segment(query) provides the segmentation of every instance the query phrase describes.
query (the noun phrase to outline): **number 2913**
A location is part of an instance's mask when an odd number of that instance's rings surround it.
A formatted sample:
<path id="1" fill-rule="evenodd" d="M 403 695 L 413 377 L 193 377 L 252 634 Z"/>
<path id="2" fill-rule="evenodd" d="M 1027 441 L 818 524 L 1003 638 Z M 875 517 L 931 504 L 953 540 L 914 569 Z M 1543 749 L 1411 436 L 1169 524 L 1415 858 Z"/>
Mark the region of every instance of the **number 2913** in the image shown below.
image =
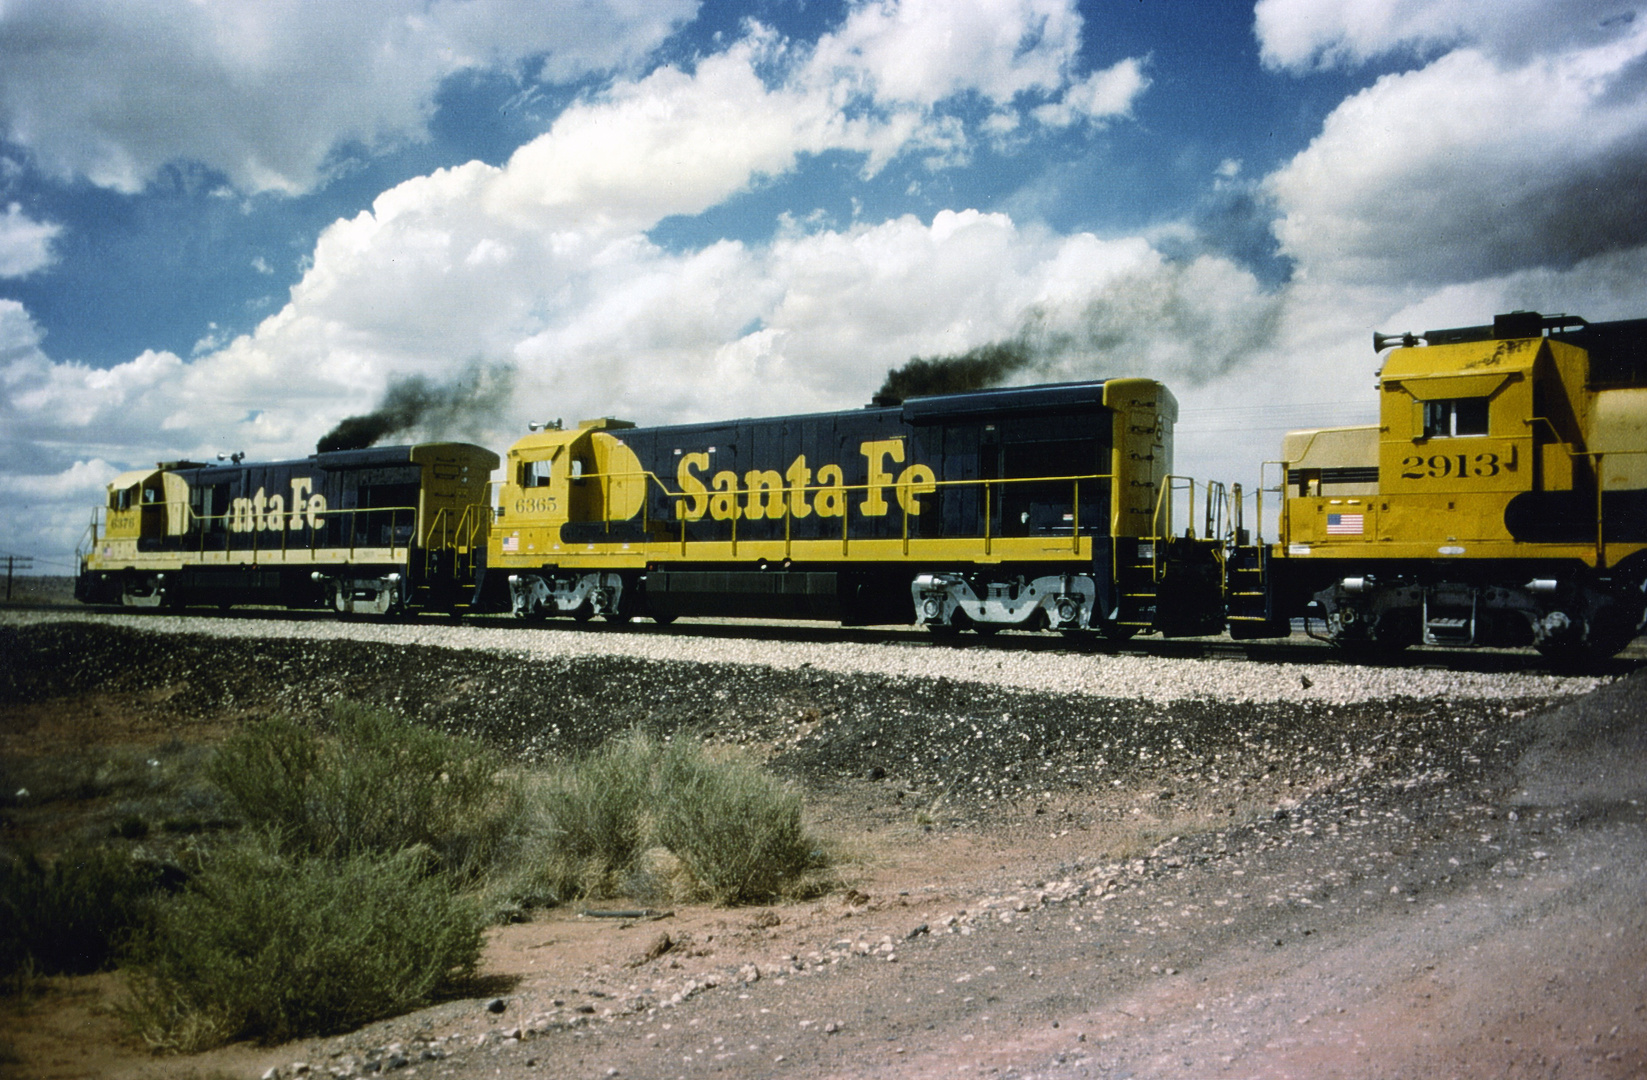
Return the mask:
<path id="1" fill-rule="evenodd" d="M 1419 480 L 1455 478 L 1484 478 L 1498 475 L 1500 471 L 1499 455 L 1495 453 L 1479 453 L 1472 455 L 1463 454 L 1422 456 L 1412 455 L 1403 458 L 1401 477 L 1405 479 Z"/>

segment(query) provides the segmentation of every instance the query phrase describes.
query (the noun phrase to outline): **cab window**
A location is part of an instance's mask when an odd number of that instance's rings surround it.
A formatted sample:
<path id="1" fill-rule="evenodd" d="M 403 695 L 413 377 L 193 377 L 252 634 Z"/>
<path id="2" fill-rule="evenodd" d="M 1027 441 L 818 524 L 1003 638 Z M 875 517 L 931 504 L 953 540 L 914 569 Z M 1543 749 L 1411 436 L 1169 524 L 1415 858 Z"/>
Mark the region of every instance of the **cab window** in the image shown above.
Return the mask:
<path id="1" fill-rule="evenodd" d="M 1425 401 L 1423 432 L 1425 438 L 1476 436 L 1488 434 L 1488 399 L 1484 397 Z"/>
<path id="2" fill-rule="evenodd" d="M 552 461 L 547 459 L 537 461 L 526 461 L 521 463 L 519 487 L 528 488 L 546 487 L 550 485 Z"/>
<path id="3" fill-rule="evenodd" d="M 128 488 L 114 491 L 110 493 L 110 508 L 116 510 L 129 510 L 132 505 L 132 489 Z"/>

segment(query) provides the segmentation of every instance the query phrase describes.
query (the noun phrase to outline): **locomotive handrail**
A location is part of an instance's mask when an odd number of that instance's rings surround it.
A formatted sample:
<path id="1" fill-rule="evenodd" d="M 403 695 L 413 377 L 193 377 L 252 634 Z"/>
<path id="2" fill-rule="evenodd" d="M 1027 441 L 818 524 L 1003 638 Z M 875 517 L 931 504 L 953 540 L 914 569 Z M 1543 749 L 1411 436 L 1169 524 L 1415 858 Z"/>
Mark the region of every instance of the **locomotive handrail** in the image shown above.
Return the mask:
<path id="1" fill-rule="evenodd" d="M 442 552 L 453 552 L 450 568 L 455 577 L 458 572 L 458 551 L 473 552 L 491 519 L 490 505 L 466 503 L 456 515 L 456 522 L 452 521 L 454 507 L 442 507 L 437 511 L 425 532 L 423 548 L 423 580 L 431 580 L 434 574 L 437 555 Z M 438 532 L 439 544 L 434 543 Z"/>
<path id="2" fill-rule="evenodd" d="M 1104 473 L 1078 476 L 1044 477 L 985 478 L 920 481 L 923 495 L 929 485 L 935 492 L 938 488 L 977 486 L 983 489 L 983 535 L 986 556 L 991 554 L 995 537 L 993 529 L 993 492 L 996 485 L 1069 482 L 1072 486 L 1072 552 L 1080 552 L 1079 509 L 1079 486 L 1083 480 L 1114 480 L 1113 474 Z M 894 482 L 883 484 L 802 485 L 798 487 L 787 485 L 771 490 L 783 497 L 786 556 L 792 541 L 793 504 L 789 497 L 798 491 L 802 496 L 821 491 L 839 492 L 844 496 L 889 488 L 896 490 L 901 513 L 901 537 L 904 555 L 909 554 L 910 534 L 909 530 L 910 518 L 915 515 L 908 507 L 916 483 L 912 481 Z M 702 495 L 671 492 L 660 482 L 660 486 L 674 502 L 684 555 L 688 542 L 685 529 L 690 520 L 679 513 L 679 503 Z M 842 555 L 849 554 L 851 539 L 849 527 L 851 514 L 844 512 L 840 515 L 842 524 Z M 725 520 L 730 522 L 730 541 L 736 554 L 738 522 L 747 515 L 739 511 Z"/>
<path id="3" fill-rule="evenodd" d="M 1266 490 L 1277 492 L 1278 497 L 1278 521 L 1277 526 L 1279 536 L 1290 536 L 1288 500 L 1286 489 L 1287 477 L 1293 461 L 1282 459 L 1273 459 L 1260 462 L 1260 485 L 1255 493 L 1257 501 L 1257 545 L 1263 546 L 1263 495 Z M 1268 466 L 1280 466 L 1280 479 L 1276 488 L 1266 488 L 1264 482 Z"/>
<path id="4" fill-rule="evenodd" d="M 463 505 L 457 513 L 453 507 L 442 507 L 436 512 L 425 533 L 424 550 L 428 552 L 443 550 L 454 550 L 464 546 L 474 548 L 481 534 L 487 531 L 491 522 L 491 507 L 481 504 L 469 503 Z M 438 530 L 440 545 L 434 543 Z M 485 510 L 487 514 L 481 515 L 480 510 Z"/>
<path id="5" fill-rule="evenodd" d="M 78 563 L 82 563 L 95 552 L 97 544 L 98 526 L 97 512 L 95 509 L 87 528 L 83 530 L 75 545 L 75 556 Z"/>
<path id="6" fill-rule="evenodd" d="M 184 522 L 178 550 L 184 549 L 191 534 L 196 538 L 195 553 L 205 555 L 206 539 L 212 531 L 206 526 L 213 522 L 223 522 L 224 556 L 237 550 L 250 552 L 252 565 L 256 565 L 263 550 L 260 544 L 261 533 L 276 531 L 280 533 L 280 551 L 283 562 L 290 553 L 290 527 L 273 529 L 254 526 L 243 533 L 229 528 L 229 522 L 241 519 L 242 515 L 233 511 L 211 515 L 198 514 L 188 501 L 176 500 L 144 505 L 165 507 L 169 515 L 177 507 Z M 398 549 L 410 550 L 417 540 L 416 523 L 418 508 L 413 506 L 349 507 L 302 512 L 303 517 L 313 516 L 322 519 L 350 516 L 349 550 L 352 559 L 357 545 L 357 514 L 389 514 L 388 549 L 392 558 Z M 312 558 L 321 545 L 319 540 L 325 530 L 320 523 L 307 527 L 309 553 Z M 412 535 L 404 545 L 396 541 L 402 513 L 410 514 Z M 227 539 L 231 535 L 250 535 L 252 544 L 245 548 L 233 548 Z M 294 511 L 282 510 L 279 517 L 283 520 L 293 515 Z M 92 544 L 96 543 L 94 517 Z"/>
<path id="7" fill-rule="evenodd" d="M 1080 552 L 1080 483 L 1089 480 L 1114 480 L 1114 473 L 1096 473 L 1079 475 L 918 481 L 922 490 L 974 486 L 983 488 L 985 555 L 993 554 L 993 490 L 996 485 L 1066 483 L 1072 485 L 1072 552 Z M 909 520 L 913 515 L 906 505 L 912 500 L 917 481 L 891 481 L 885 484 L 785 485 L 769 490 L 783 502 L 785 555 L 792 549 L 793 494 L 807 495 L 827 491 L 847 495 L 891 488 L 896 492 L 902 516 L 901 538 L 906 556 L 909 552 Z M 608 533 L 615 521 L 608 516 L 611 481 L 639 479 L 648 484 L 656 483 L 660 492 L 671 501 L 680 527 L 679 541 L 683 556 L 690 542 L 685 529 L 691 521 L 678 511 L 682 501 L 705 497 L 701 494 L 671 490 L 665 480 L 650 470 L 632 470 L 623 472 L 582 474 L 583 481 L 607 481 L 601 484 L 602 524 Z M 642 536 L 651 538 L 650 499 L 643 494 L 639 511 Z M 738 542 L 738 522 L 746 516 L 742 508 L 725 520 L 729 522 L 729 541 L 735 556 Z M 842 513 L 842 555 L 850 554 L 850 513 Z"/>
<path id="8" fill-rule="evenodd" d="M 1225 519 L 1229 509 L 1229 493 L 1222 481 L 1208 481 L 1206 485 L 1207 491 L 1204 534 L 1207 539 L 1216 539 L 1223 535 Z"/>
<path id="9" fill-rule="evenodd" d="M 1630 449 L 1624 450 L 1590 451 L 1569 451 L 1570 457 L 1594 459 L 1596 530 L 1595 548 L 1596 552 L 1596 570 L 1607 569 L 1606 556 L 1605 519 L 1604 513 L 1605 475 L 1602 468 L 1603 458 L 1610 456 L 1626 456 L 1647 454 L 1647 449 Z"/>
<path id="10" fill-rule="evenodd" d="M 1188 495 L 1186 514 L 1186 539 L 1199 538 L 1195 531 L 1195 491 L 1198 481 L 1192 477 L 1170 473 L 1165 475 L 1157 491 L 1156 505 L 1152 517 L 1151 524 L 1155 532 L 1151 537 L 1171 539 L 1173 535 L 1173 498 L 1176 492 L 1186 491 Z M 1207 497 L 1211 498 L 1210 483 Z"/>

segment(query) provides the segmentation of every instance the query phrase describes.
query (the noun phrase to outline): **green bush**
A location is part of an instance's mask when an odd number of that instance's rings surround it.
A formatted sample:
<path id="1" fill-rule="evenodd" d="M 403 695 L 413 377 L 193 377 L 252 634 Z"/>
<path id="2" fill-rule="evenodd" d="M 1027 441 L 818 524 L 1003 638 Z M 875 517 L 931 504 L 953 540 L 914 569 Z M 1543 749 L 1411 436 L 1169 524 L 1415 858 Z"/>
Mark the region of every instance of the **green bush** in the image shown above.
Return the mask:
<path id="1" fill-rule="evenodd" d="M 123 1011 L 141 1036 L 155 1048 L 193 1051 L 231 1039 L 248 1037 L 270 1042 L 340 1031 L 420 1006 L 444 986 L 474 973 L 481 947 L 481 921 L 474 904 L 458 895 L 447 877 L 429 873 L 427 850 L 408 849 L 392 854 L 360 852 L 327 859 L 283 850 L 279 842 L 253 837 L 217 852 L 183 892 L 157 905 L 152 932 L 133 943 L 131 996 Z"/>
<path id="2" fill-rule="evenodd" d="M 652 800 L 653 776 L 661 744 L 638 732 L 608 741 L 585 758 L 556 768 L 540 781 L 533 792 L 540 843 L 527 855 L 543 898 L 559 903 L 578 897 L 608 895 L 620 889 L 649 842 L 644 816 Z"/>
<path id="3" fill-rule="evenodd" d="M 551 772 L 532 795 L 538 814 L 535 845 L 529 843 L 519 859 L 527 868 L 512 886 L 518 894 L 554 902 L 624 893 L 640 896 L 669 889 L 687 896 L 731 905 L 767 899 L 795 888 L 820 862 L 801 821 L 801 797 L 744 757 L 712 755 L 699 740 L 683 737 L 667 743 L 638 731 L 609 741 L 590 755 Z M 660 848 L 673 858 L 675 872 L 666 886 L 646 856 Z"/>
<path id="4" fill-rule="evenodd" d="M 32 854 L 0 861 L 0 982 L 11 982 L 27 970 L 39 974 L 85 974 L 111 965 L 123 944 L 144 922 L 160 876 L 158 867 L 136 862 L 125 853 L 103 848 L 74 849 L 48 865 Z"/>
<path id="5" fill-rule="evenodd" d="M 821 863 L 802 821 L 800 795 L 747 759 L 740 757 L 713 757 L 697 741 L 676 741 L 662 755 L 653 824 L 656 841 L 676 856 L 692 879 L 696 893 L 720 904 L 753 903 L 779 896 Z"/>
<path id="6" fill-rule="evenodd" d="M 467 879 L 478 875 L 493 861 L 519 809 L 517 788 L 503 777 L 499 760 L 480 744 L 420 726 L 380 709 L 341 702 L 335 708 L 332 736 L 323 739 L 293 720 L 277 717 L 251 723 L 227 739 L 208 768 L 209 777 L 223 792 L 230 806 L 254 827 L 276 831 L 287 849 L 327 856 L 363 851 L 387 853 L 422 844 L 438 854 L 443 870 Z"/>

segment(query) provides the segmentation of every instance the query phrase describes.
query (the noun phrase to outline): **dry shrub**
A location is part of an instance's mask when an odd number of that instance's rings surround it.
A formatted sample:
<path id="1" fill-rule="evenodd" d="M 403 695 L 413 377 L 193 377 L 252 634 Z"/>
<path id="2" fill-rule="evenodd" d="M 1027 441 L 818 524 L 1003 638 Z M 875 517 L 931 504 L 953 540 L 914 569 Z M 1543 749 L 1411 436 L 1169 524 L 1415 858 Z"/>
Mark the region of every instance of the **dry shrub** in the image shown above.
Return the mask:
<path id="1" fill-rule="evenodd" d="M 668 742 L 638 731 L 609 741 L 589 755 L 551 771 L 531 798 L 539 814 L 535 842 L 522 860 L 529 868 L 513 886 L 521 896 L 553 902 L 626 894 L 640 897 L 668 893 L 725 904 L 753 903 L 805 889 L 807 880 L 824 862 L 801 822 L 801 796 L 747 758 L 733 752 L 711 753 L 699 739 L 681 738 Z"/>
<path id="2" fill-rule="evenodd" d="M 332 734 L 325 739 L 290 718 L 276 717 L 249 724 L 224 742 L 207 773 L 248 825 L 277 834 L 286 849 L 327 857 L 356 852 L 392 853 L 419 844 L 438 854 L 442 870 L 468 881 L 484 873 L 496 858 L 520 812 L 518 788 L 506 777 L 495 754 L 478 743 L 418 725 L 381 709 L 345 702 L 334 705 Z"/>
<path id="3" fill-rule="evenodd" d="M 440 988 L 472 974 L 480 955 L 482 922 L 475 904 L 457 894 L 448 878 L 431 872 L 429 852 L 414 847 L 395 853 L 356 852 L 329 859 L 286 851 L 278 841 L 253 836 L 217 852 L 185 891 L 158 906 L 152 932 L 134 943 L 131 956 L 131 996 L 122 1011 L 134 1028 L 152 1047 L 189 1052 L 241 1037 L 271 1042 L 341 1031 L 426 1004 Z"/>

